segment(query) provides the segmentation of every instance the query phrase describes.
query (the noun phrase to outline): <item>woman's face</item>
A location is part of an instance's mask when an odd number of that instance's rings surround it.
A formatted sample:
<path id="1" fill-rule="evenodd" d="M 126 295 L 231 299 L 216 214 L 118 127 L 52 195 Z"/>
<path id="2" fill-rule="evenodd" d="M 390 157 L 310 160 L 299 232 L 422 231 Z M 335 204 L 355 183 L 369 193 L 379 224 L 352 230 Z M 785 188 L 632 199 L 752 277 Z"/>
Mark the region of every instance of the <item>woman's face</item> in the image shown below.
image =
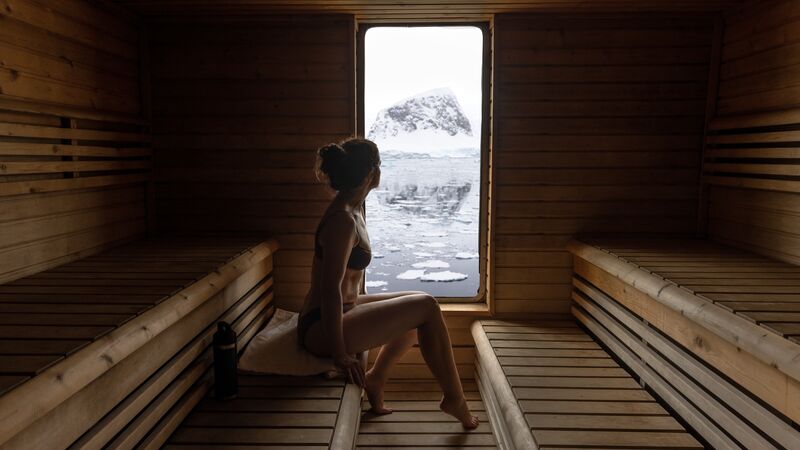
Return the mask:
<path id="1" fill-rule="evenodd" d="M 381 172 L 380 167 L 380 163 L 377 164 L 379 165 L 374 166 L 372 172 L 372 181 L 370 184 L 370 189 L 378 187 L 380 183 L 380 178 Z"/>

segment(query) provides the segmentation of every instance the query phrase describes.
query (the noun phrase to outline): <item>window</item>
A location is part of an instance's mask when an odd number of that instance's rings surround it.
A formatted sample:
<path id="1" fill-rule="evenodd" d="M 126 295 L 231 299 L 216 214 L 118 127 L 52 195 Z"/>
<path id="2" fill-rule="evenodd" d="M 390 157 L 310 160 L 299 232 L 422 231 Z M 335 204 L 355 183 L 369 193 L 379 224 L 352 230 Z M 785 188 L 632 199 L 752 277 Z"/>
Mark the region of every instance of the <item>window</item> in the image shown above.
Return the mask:
<path id="1" fill-rule="evenodd" d="M 359 42 L 360 90 L 360 134 L 376 142 L 381 151 L 382 173 L 380 186 L 371 192 L 366 201 L 367 222 L 373 251 L 373 262 L 365 274 L 368 292 L 408 290 L 423 290 L 445 301 L 475 301 L 483 298 L 485 271 L 485 198 L 487 124 L 485 98 L 486 26 L 390 26 L 380 25 L 362 29 Z"/>

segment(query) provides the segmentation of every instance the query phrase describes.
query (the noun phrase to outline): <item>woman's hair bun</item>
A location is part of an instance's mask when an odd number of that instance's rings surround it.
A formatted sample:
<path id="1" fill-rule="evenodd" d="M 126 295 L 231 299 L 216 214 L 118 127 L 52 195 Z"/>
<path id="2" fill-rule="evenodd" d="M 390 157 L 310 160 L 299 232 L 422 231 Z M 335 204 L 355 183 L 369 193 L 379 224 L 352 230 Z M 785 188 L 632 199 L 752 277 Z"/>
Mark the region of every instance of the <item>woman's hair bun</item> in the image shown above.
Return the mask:
<path id="1" fill-rule="evenodd" d="M 339 168 L 346 157 L 346 153 L 344 149 L 340 144 L 332 143 L 319 148 L 319 156 L 321 159 L 320 170 L 328 176 Z"/>
<path id="2" fill-rule="evenodd" d="M 319 148 L 317 152 L 317 159 L 315 170 L 317 177 L 320 181 L 324 180 L 335 190 L 351 189 L 360 185 L 373 168 L 380 163 L 378 148 L 374 142 L 365 139 L 353 138 L 339 143 L 331 143 Z"/>

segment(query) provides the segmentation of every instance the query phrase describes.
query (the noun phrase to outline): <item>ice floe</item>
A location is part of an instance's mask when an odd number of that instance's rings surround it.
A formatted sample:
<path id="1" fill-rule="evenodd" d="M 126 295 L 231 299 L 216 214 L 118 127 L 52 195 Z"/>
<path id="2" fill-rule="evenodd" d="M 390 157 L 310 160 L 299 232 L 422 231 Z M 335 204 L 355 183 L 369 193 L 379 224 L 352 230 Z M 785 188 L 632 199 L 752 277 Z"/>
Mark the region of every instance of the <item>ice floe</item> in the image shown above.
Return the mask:
<path id="1" fill-rule="evenodd" d="M 418 279 L 425 274 L 425 270 L 408 270 L 401 273 L 396 276 L 397 279 L 405 280 L 409 280 Z"/>
<path id="2" fill-rule="evenodd" d="M 472 259 L 480 257 L 478 253 L 464 252 L 457 252 L 455 256 L 456 259 Z"/>
<path id="3" fill-rule="evenodd" d="M 412 267 L 419 269 L 426 268 L 437 269 L 444 268 L 448 268 L 451 266 L 447 262 L 439 260 L 429 260 L 425 261 L 412 264 Z"/>
<path id="4" fill-rule="evenodd" d="M 365 284 L 366 287 L 379 287 L 386 286 L 388 283 L 385 281 L 375 280 L 377 281 L 367 281 Z"/>
<path id="5" fill-rule="evenodd" d="M 434 256 L 434 253 L 424 252 L 413 252 L 413 256 L 414 255 L 418 257 L 430 257 Z"/>
<path id="6" fill-rule="evenodd" d="M 467 274 L 449 271 L 443 271 L 441 272 L 432 272 L 424 274 L 420 278 L 421 281 L 430 282 L 448 282 L 459 281 L 467 279 Z"/>
<path id="7" fill-rule="evenodd" d="M 442 248 L 447 246 L 447 244 L 443 242 L 422 242 L 424 243 L 419 243 L 418 245 L 426 247 L 437 248 Z"/>
<path id="8" fill-rule="evenodd" d="M 436 231 L 432 232 L 423 232 L 420 236 L 427 237 L 445 237 L 449 234 L 448 233 L 443 231 Z"/>

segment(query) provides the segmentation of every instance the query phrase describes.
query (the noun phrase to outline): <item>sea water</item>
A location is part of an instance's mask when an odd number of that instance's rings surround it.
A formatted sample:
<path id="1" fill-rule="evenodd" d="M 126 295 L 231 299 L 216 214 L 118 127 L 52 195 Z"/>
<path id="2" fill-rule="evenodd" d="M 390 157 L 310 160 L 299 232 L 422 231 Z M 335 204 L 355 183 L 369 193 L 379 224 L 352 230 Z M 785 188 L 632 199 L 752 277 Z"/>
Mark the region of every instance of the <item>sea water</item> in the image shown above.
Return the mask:
<path id="1" fill-rule="evenodd" d="M 382 156 L 380 186 L 370 193 L 366 201 L 366 218 L 373 254 L 372 262 L 366 271 L 367 293 L 404 290 L 421 290 L 438 297 L 474 297 L 479 287 L 479 273 L 480 161 L 479 156 L 450 157 L 431 157 L 424 155 Z"/>

